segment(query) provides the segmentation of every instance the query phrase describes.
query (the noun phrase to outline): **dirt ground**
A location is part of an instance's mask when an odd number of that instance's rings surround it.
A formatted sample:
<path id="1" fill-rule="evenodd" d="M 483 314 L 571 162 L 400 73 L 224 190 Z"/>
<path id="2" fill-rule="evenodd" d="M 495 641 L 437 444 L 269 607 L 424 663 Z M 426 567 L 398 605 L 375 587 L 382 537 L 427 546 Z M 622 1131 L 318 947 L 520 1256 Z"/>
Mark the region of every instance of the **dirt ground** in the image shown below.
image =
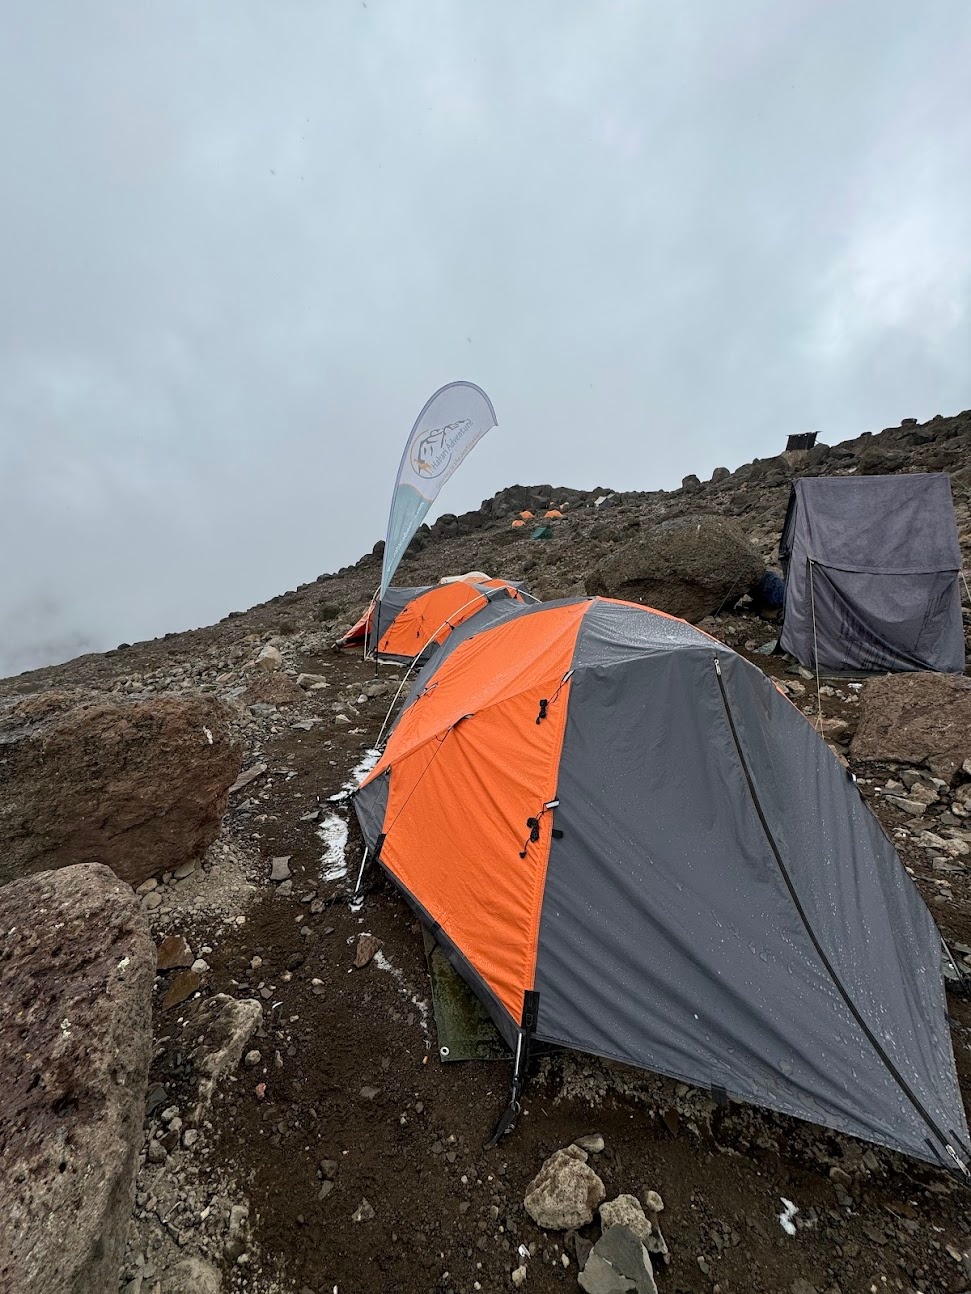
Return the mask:
<path id="1" fill-rule="evenodd" d="M 582 1133 L 601 1132 L 607 1147 L 594 1164 L 609 1194 L 659 1190 L 671 1263 L 658 1276 L 661 1292 L 734 1291 L 761 1294 L 898 1290 L 955 1293 L 971 1288 L 967 1192 L 935 1169 L 825 1131 L 738 1105 L 716 1110 L 702 1093 L 588 1058 L 556 1054 L 536 1066 L 518 1128 L 492 1152 L 481 1148 L 506 1100 L 509 1070 L 502 1062 L 445 1064 L 439 1061 L 420 929 L 402 899 L 377 875 L 361 911 L 352 911 L 344 896 L 354 876 L 323 883 L 319 821 L 301 820 L 317 808 L 345 816 L 346 806 L 329 804 L 370 749 L 388 703 L 375 701 L 355 725 L 292 729 L 293 713 L 261 747 L 269 770 L 253 808 L 233 811 L 226 830 L 260 855 L 262 872 L 244 924 L 217 942 L 205 991 L 260 997 L 266 1013 L 258 1066 L 243 1069 L 219 1096 L 215 1156 L 229 1166 L 248 1195 L 252 1241 L 243 1270 L 230 1253 L 223 1264 L 232 1287 L 354 1294 L 505 1291 L 526 1247 L 527 1290 L 576 1289 L 577 1267 L 573 1237 L 541 1232 L 521 1207 L 525 1189 L 546 1156 Z M 352 655 L 301 658 L 299 666 L 332 682 L 299 709 L 302 718 L 340 690 L 374 681 L 375 669 Z M 969 938 L 968 886 L 942 905 L 932 877 L 916 876 L 949 938 Z M 971 1106 L 971 1004 L 951 998 L 954 1044 L 966 1104 Z M 151 1078 L 177 1097 L 181 1081 L 178 1052 L 160 1048 Z M 270 858 L 288 855 L 293 892 L 283 895 L 266 879 Z M 356 940 L 364 932 L 382 940 L 381 954 L 362 969 L 353 968 Z M 749 655 L 781 681 L 790 677 L 781 658 Z M 347 863 L 353 873 L 363 846 L 350 820 Z M 795 1235 L 788 1235 L 778 1219 L 787 1199 L 796 1206 Z M 369 1221 L 351 1221 L 364 1200 L 374 1211 Z M 826 698 L 826 715 L 853 709 Z M 166 1036 L 168 1015 L 160 1010 L 155 1033 Z M 760 642 L 772 631 L 753 621 Z M 206 930 L 185 930 L 197 943 Z M 810 682 L 801 703 L 813 704 Z"/>

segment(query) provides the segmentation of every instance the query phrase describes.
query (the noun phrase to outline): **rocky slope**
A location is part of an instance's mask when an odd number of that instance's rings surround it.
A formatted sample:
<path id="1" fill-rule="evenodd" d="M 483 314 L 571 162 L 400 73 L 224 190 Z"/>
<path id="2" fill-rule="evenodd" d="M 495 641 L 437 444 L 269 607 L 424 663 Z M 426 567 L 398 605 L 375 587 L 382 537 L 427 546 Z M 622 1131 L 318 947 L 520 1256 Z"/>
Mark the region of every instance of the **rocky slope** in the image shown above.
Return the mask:
<path id="1" fill-rule="evenodd" d="M 215 625 L 0 681 L 0 764 L 8 789 L 34 754 L 11 752 L 66 713 L 102 725 L 103 706 L 218 705 L 218 720 L 200 718 L 226 753 L 199 821 L 221 806 L 241 746 L 242 772 L 228 792 L 229 809 L 212 844 L 208 825 L 141 842 L 137 854 L 179 840 L 160 868 L 136 866 L 138 904 L 157 945 L 151 1068 L 122 1286 L 130 1294 L 247 1290 L 295 1294 L 576 1289 L 580 1264 L 601 1280 L 649 1280 L 620 1271 L 650 1252 L 659 1290 L 790 1294 L 971 1290 L 966 1191 L 934 1169 L 815 1128 L 734 1104 L 717 1108 L 702 1092 L 576 1054 L 547 1056 L 531 1082 L 520 1127 L 492 1153 L 481 1147 L 505 1098 L 507 1066 L 439 1062 L 420 932 L 397 894 L 379 883 L 359 911 L 347 905 L 361 846 L 344 794 L 367 762 L 402 672 L 330 650 L 378 582 L 377 551 L 352 566 Z M 773 560 L 792 474 L 933 470 L 951 471 L 964 553 L 971 547 L 971 412 L 812 450 L 804 459 L 766 459 L 669 492 L 580 491 L 546 486 L 509 488 L 464 517 L 443 517 L 415 538 L 397 581 L 418 584 L 472 568 L 527 581 L 540 597 L 583 593 L 590 573 L 652 526 L 670 519 L 713 516 L 726 521 L 766 560 Z M 889 755 L 885 732 L 901 733 L 901 717 L 873 721 L 853 746 L 866 690 L 846 683 L 823 685 L 760 651 L 775 631 L 752 615 L 730 614 L 703 620 L 706 627 L 771 673 L 796 704 L 822 720 L 960 956 L 971 957 L 971 765 L 962 768 L 960 734 L 947 728 L 948 766 L 922 763 L 926 729 Z M 554 1201 L 580 1181 L 587 1214 L 560 1231 L 536 1221 L 540 1171 Z M 971 1103 L 971 1003 L 951 997 L 953 1042 L 966 1103 Z M 510 523 L 522 509 L 542 514 L 552 503 L 563 513 L 544 540 Z M 58 782 L 90 766 L 91 754 L 59 738 Z M 185 742 L 156 792 L 171 815 L 192 788 L 173 784 Z M 65 822 L 82 801 L 65 794 L 37 806 Z M 23 843 L 29 815 L 19 814 L 16 839 L 23 858 L 40 858 Z M 551 1157 L 571 1167 L 562 1182 L 543 1167 Z M 44 838 L 69 839 L 47 820 Z M 129 770 L 142 791 L 140 757 Z"/>

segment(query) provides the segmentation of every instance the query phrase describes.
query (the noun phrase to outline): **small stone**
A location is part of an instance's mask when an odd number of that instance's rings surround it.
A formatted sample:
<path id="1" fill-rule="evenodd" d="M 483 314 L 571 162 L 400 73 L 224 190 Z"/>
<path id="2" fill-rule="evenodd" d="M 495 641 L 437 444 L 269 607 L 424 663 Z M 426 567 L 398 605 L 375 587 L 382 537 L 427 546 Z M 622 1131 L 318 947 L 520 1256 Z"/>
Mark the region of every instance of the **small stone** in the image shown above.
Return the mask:
<path id="1" fill-rule="evenodd" d="M 244 1060 L 246 1066 L 251 1068 L 259 1065 L 262 1058 L 259 1050 L 253 1049 L 246 1053 Z"/>
<path id="2" fill-rule="evenodd" d="M 182 864 L 176 868 L 173 874 L 176 880 L 183 880 L 188 878 L 193 875 L 196 870 L 196 865 L 195 861 L 191 861 Z"/>
<path id="3" fill-rule="evenodd" d="M 648 1219 L 640 1202 L 634 1195 L 622 1194 L 612 1201 L 603 1203 L 600 1207 L 601 1228 L 603 1232 L 615 1225 L 626 1227 L 644 1243 L 652 1232 L 652 1224 Z"/>
<path id="4" fill-rule="evenodd" d="M 602 1181 L 588 1165 L 586 1151 L 574 1145 L 556 1152 L 546 1160 L 537 1175 L 527 1188 L 524 1201 L 526 1209 L 533 1221 L 546 1230 L 569 1230 L 583 1226 L 592 1221 L 596 1209 L 604 1199 L 606 1192 Z"/>
<path id="5" fill-rule="evenodd" d="M 209 971 L 210 968 L 207 962 L 203 959 L 199 958 L 192 963 L 191 970 L 197 974 L 202 975 Z"/>
<path id="6" fill-rule="evenodd" d="M 186 1294 L 219 1294 L 222 1289 L 222 1281 L 218 1270 L 207 1262 L 195 1257 L 190 1257 L 180 1261 L 171 1274 L 171 1283 L 166 1287 L 175 1290 L 182 1291 Z"/>
<path id="7" fill-rule="evenodd" d="M 159 1141 L 153 1140 L 149 1143 L 147 1157 L 149 1162 L 155 1165 L 163 1164 L 168 1159 L 168 1153 Z"/>
<path id="8" fill-rule="evenodd" d="M 363 934 L 358 938 L 354 960 L 354 966 L 359 969 L 367 966 L 374 956 L 383 946 L 382 941 L 370 934 Z"/>
<path id="9" fill-rule="evenodd" d="M 258 656 L 256 662 L 258 668 L 267 671 L 275 671 L 281 669 L 283 664 L 283 659 L 279 649 L 269 642 L 263 647 Z"/>
<path id="10" fill-rule="evenodd" d="M 919 801 L 893 795 L 888 795 L 884 797 L 886 803 L 911 817 L 920 817 L 925 811 L 926 805 Z"/>
<path id="11" fill-rule="evenodd" d="M 182 1138 L 183 1144 L 186 1148 L 190 1148 L 198 1142 L 200 1134 L 198 1130 L 190 1128 L 185 1131 Z"/>
<path id="12" fill-rule="evenodd" d="M 375 1210 L 368 1201 L 364 1198 L 351 1218 L 352 1222 L 357 1223 L 362 1223 L 372 1220 L 375 1216 Z"/>
<path id="13" fill-rule="evenodd" d="M 360 1094 L 363 1100 L 373 1101 L 379 1093 L 380 1089 L 370 1086 L 361 1087 Z"/>
<path id="14" fill-rule="evenodd" d="M 151 877 L 139 884 L 135 890 L 136 895 L 142 896 L 157 888 L 158 884 L 157 878 Z"/>
<path id="15" fill-rule="evenodd" d="M 191 967 L 193 960 L 193 952 L 184 937 L 175 935 L 169 935 L 160 942 L 157 948 L 157 970 L 164 971 Z"/>
<path id="16" fill-rule="evenodd" d="M 595 1154 L 601 1153 L 605 1147 L 605 1141 L 601 1134 L 596 1133 L 594 1134 L 587 1134 L 575 1139 L 573 1144 L 590 1153 Z"/>
<path id="17" fill-rule="evenodd" d="M 151 911 L 158 909 L 162 905 L 163 899 L 162 895 L 157 889 L 143 896 L 142 905 L 146 910 Z"/>
<path id="18" fill-rule="evenodd" d="M 650 1258 L 643 1245 L 633 1233 L 623 1226 L 613 1226 L 604 1233 L 587 1258 L 578 1280 L 580 1287 L 588 1294 L 627 1294 L 631 1290 L 637 1294 L 658 1294 Z"/>
<path id="19" fill-rule="evenodd" d="M 248 769 L 240 773 L 236 780 L 229 789 L 229 794 L 231 795 L 247 786 L 267 772 L 268 766 L 264 763 L 256 763 Z"/>
<path id="20" fill-rule="evenodd" d="M 198 973 L 191 970 L 183 970 L 173 977 L 162 1000 L 162 1007 L 167 1010 L 180 1004 L 188 999 L 201 986 L 202 978 Z"/>
<path id="21" fill-rule="evenodd" d="M 296 678 L 297 685 L 306 690 L 315 690 L 328 686 L 328 681 L 324 676 L 312 673 L 299 673 Z"/>
<path id="22" fill-rule="evenodd" d="M 519 1287 L 523 1285 L 527 1278 L 527 1268 L 524 1263 L 512 1271 L 511 1275 L 511 1279 L 514 1286 Z"/>
<path id="23" fill-rule="evenodd" d="M 291 875 L 289 865 L 291 855 L 290 856 L 275 857 L 271 861 L 271 867 L 270 880 L 273 882 L 282 882 L 288 880 Z"/>

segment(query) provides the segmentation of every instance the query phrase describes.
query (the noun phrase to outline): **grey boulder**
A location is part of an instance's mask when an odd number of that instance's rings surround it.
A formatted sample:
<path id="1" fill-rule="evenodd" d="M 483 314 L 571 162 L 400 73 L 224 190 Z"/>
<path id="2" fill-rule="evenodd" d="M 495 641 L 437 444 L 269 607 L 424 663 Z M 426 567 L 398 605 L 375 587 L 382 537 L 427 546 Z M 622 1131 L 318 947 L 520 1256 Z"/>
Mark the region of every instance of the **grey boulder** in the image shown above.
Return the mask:
<path id="1" fill-rule="evenodd" d="M 640 1239 L 626 1226 L 614 1225 L 606 1230 L 591 1252 L 578 1279 L 579 1286 L 588 1294 L 658 1294 L 650 1258 Z"/>
<path id="2" fill-rule="evenodd" d="M 667 520 L 638 538 L 610 551 L 585 579 L 587 594 L 638 602 L 694 623 L 740 599 L 764 574 L 766 564 L 734 523 L 718 516 L 698 515 Z"/>

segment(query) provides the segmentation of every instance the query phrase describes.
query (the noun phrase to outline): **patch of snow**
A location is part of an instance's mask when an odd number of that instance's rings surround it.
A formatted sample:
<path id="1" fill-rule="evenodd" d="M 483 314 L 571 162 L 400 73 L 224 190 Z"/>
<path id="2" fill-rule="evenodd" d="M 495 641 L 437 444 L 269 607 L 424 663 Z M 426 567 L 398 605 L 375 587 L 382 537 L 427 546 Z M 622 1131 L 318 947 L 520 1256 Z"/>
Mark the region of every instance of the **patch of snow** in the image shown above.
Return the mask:
<path id="1" fill-rule="evenodd" d="M 796 1236 L 796 1228 L 793 1221 L 799 1210 L 795 1204 L 784 1197 L 780 1197 L 784 1206 L 783 1211 L 778 1215 L 778 1219 L 783 1229 L 789 1236 Z"/>
<path id="2" fill-rule="evenodd" d="M 348 825 L 346 819 L 337 813 L 331 812 L 321 821 L 316 834 L 325 846 L 325 852 L 321 860 L 322 871 L 321 876 L 324 881 L 336 881 L 346 877 L 348 871 L 346 857 L 346 848 L 348 837 Z"/>
<path id="3" fill-rule="evenodd" d="M 391 963 L 382 950 L 378 949 L 372 959 L 372 965 L 391 974 L 398 984 L 399 988 L 399 993 L 406 997 L 419 1013 L 419 1023 L 428 1044 L 431 1040 L 428 1022 L 430 1011 L 429 1003 L 411 991 L 405 980 L 403 971 Z"/>
<path id="4" fill-rule="evenodd" d="M 360 761 L 352 770 L 349 778 L 343 785 L 341 790 L 327 798 L 332 803 L 340 803 L 348 799 L 351 793 L 357 789 L 370 771 L 374 768 L 381 756 L 381 751 L 376 748 L 368 748 Z"/>

